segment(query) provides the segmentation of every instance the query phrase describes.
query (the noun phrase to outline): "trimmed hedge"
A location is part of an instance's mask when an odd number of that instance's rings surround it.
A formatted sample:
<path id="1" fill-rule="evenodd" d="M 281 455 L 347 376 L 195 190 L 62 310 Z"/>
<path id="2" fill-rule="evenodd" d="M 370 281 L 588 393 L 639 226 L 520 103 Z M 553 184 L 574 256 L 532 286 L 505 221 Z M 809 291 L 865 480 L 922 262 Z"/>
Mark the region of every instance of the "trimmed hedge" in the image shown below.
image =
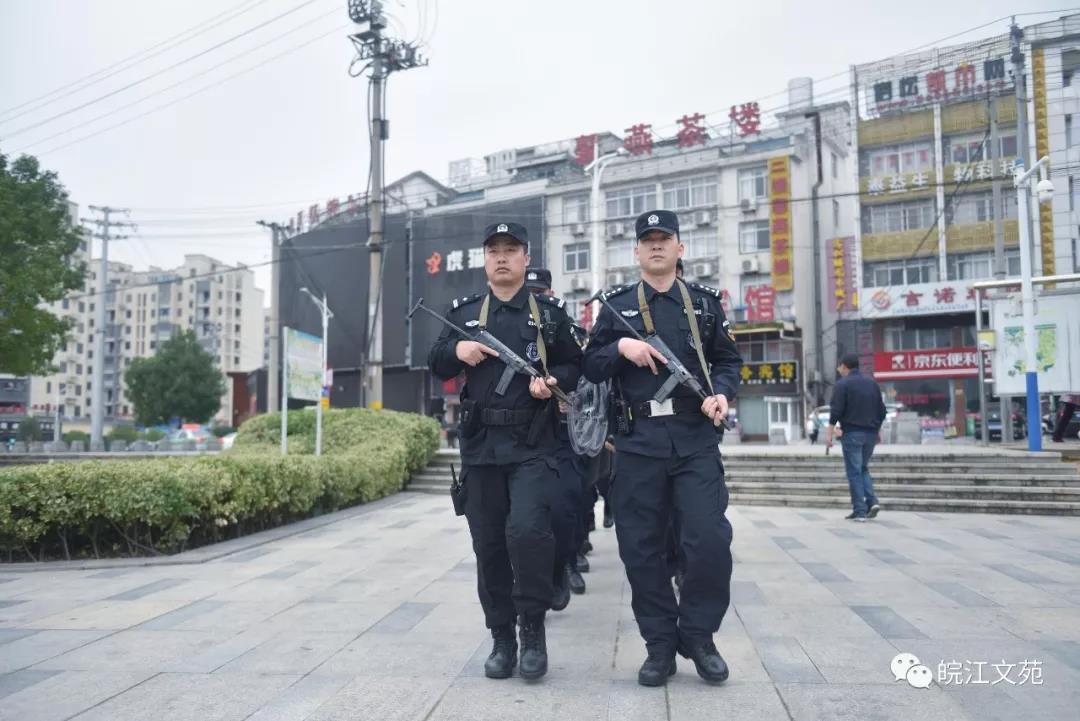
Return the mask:
<path id="1" fill-rule="evenodd" d="M 9 560 L 175 552 L 384 497 L 399 490 L 409 474 L 425 466 L 439 445 L 439 429 L 435 420 L 412 414 L 362 409 L 338 409 L 324 413 L 322 457 L 314 457 L 314 413 L 296 410 L 289 413 L 289 456 L 280 456 L 280 413 L 253 417 L 240 428 L 233 449 L 222 454 L 180 458 L 109 460 L 0 467 L 0 548 Z"/>

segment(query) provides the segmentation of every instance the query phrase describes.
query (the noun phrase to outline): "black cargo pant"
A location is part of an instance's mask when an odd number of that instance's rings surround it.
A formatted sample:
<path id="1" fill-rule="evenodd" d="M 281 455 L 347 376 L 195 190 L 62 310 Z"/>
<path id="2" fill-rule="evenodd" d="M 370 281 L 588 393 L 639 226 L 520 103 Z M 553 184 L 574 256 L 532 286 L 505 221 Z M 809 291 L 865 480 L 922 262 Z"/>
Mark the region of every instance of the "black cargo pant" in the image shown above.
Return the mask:
<path id="1" fill-rule="evenodd" d="M 587 481 L 587 460 L 574 452 L 568 441 L 561 441 L 556 455 L 559 473 L 557 482 L 550 483 L 552 529 L 555 540 L 555 549 L 553 569 L 556 578 L 562 573 L 562 569 L 574 559 L 583 540 L 581 531 L 582 521 L 584 485 Z"/>
<path id="2" fill-rule="evenodd" d="M 730 601 L 732 527 L 725 517 L 728 500 L 719 451 L 714 446 L 687 457 L 655 458 L 631 453 L 619 452 L 613 494 L 619 550 L 632 589 L 632 606 L 641 634 L 650 650 L 672 654 L 680 637 L 688 640 L 709 639 L 719 628 Z M 666 552 L 673 514 L 679 531 L 679 546 L 685 573 L 678 603 L 674 594 Z"/>
<path id="3" fill-rule="evenodd" d="M 467 494 L 465 509 L 477 562 L 477 582 L 479 599 L 483 608 L 487 627 L 492 628 L 514 622 L 518 615 L 541 616 L 550 606 L 553 593 L 552 576 L 555 543 L 551 527 L 550 484 L 557 481 L 558 471 L 554 459 L 535 458 L 515 465 L 467 465 L 462 472 Z"/>

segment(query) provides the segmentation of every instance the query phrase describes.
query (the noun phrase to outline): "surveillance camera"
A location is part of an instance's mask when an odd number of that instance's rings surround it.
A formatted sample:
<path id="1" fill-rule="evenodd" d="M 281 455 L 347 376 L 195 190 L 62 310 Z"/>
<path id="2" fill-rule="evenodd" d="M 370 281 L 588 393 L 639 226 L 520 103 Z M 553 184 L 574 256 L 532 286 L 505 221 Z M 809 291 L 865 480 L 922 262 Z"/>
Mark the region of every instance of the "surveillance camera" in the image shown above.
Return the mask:
<path id="1" fill-rule="evenodd" d="M 1053 182 L 1048 179 L 1043 179 L 1038 182 L 1036 189 L 1039 203 L 1048 202 L 1053 199 L 1054 191 L 1054 187 Z"/>

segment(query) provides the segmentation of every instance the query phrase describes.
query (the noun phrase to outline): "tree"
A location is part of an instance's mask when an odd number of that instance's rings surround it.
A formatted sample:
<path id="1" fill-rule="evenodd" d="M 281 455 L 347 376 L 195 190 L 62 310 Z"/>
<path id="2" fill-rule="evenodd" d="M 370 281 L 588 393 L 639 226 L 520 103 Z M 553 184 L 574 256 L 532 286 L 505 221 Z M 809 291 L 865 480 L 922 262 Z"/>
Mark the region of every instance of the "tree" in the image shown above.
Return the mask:
<path id="1" fill-rule="evenodd" d="M 220 401 L 226 387 L 225 381 L 212 356 L 200 346 L 193 331 L 189 330 L 175 334 L 159 348 L 155 357 L 134 359 L 125 375 L 128 397 L 132 400 L 138 425 L 148 426 L 168 423 L 172 418 L 179 418 L 184 422 L 206 423 L 220 408 Z"/>
<path id="2" fill-rule="evenodd" d="M 85 273 L 84 264 L 74 262 L 74 256 L 83 238 L 80 230 L 73 226 L 69 214 L 67 193 L 54 172 L 42 172 L 36 159 L 25 155 L 11 162 L 0 152 L 0 305 L 0 372 L 21 376 L 48 373 L 53 358 L 66 341 L 71 319 L 58 318 L 41 305 L 63 299 L 69 291 L 82 287 Z"/>
<path id="3" fill-rule="evenodd" d="M 20 441 L 30 442 L 42 440 L 42 433 L 40 425 L 36 419 L 32 417 L 27 417 L 20 422 L 17 432 L 17 436 Z"/>

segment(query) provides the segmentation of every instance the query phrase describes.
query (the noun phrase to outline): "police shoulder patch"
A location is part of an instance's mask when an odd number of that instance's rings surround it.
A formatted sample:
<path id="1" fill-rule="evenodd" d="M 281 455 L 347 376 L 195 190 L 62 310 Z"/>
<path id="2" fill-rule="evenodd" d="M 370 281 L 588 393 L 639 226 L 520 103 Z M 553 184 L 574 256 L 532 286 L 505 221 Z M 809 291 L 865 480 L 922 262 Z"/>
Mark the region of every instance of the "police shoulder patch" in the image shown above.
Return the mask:
<path id="1" fill-rule="evenodd" d="M 456 309 L 462 306 L 480 299 L 483 297 L 483 294 L 479 293 L 473 295 L 460 298 L 455 298 L 452 302 L 452 307 Z"/>
<path id="2" fill-rule="evenodd" d="M 692 282 L 688 285 L 692 288 L 711 295 L 718 298 L 721 297 L 721 291 L 716 288 L 695 282 Z"/>
<path id="3" fill-rule="evenodd" d="M 565 300 L 563 300 L 554 296 L 542 295 L 538 295 L 534 297 L 536 297 L 540 300 L 547 303 L 554 305 L 560 309 L 565 307 Z"/>
<path id="4" fill-rule="evenodd" d="M 619 295 L 625 292 L 633 287 L 633 284 L 627 284 L 625 285 L 615 286 L 602 294 L 602 298 L 606 300 Z"/>

